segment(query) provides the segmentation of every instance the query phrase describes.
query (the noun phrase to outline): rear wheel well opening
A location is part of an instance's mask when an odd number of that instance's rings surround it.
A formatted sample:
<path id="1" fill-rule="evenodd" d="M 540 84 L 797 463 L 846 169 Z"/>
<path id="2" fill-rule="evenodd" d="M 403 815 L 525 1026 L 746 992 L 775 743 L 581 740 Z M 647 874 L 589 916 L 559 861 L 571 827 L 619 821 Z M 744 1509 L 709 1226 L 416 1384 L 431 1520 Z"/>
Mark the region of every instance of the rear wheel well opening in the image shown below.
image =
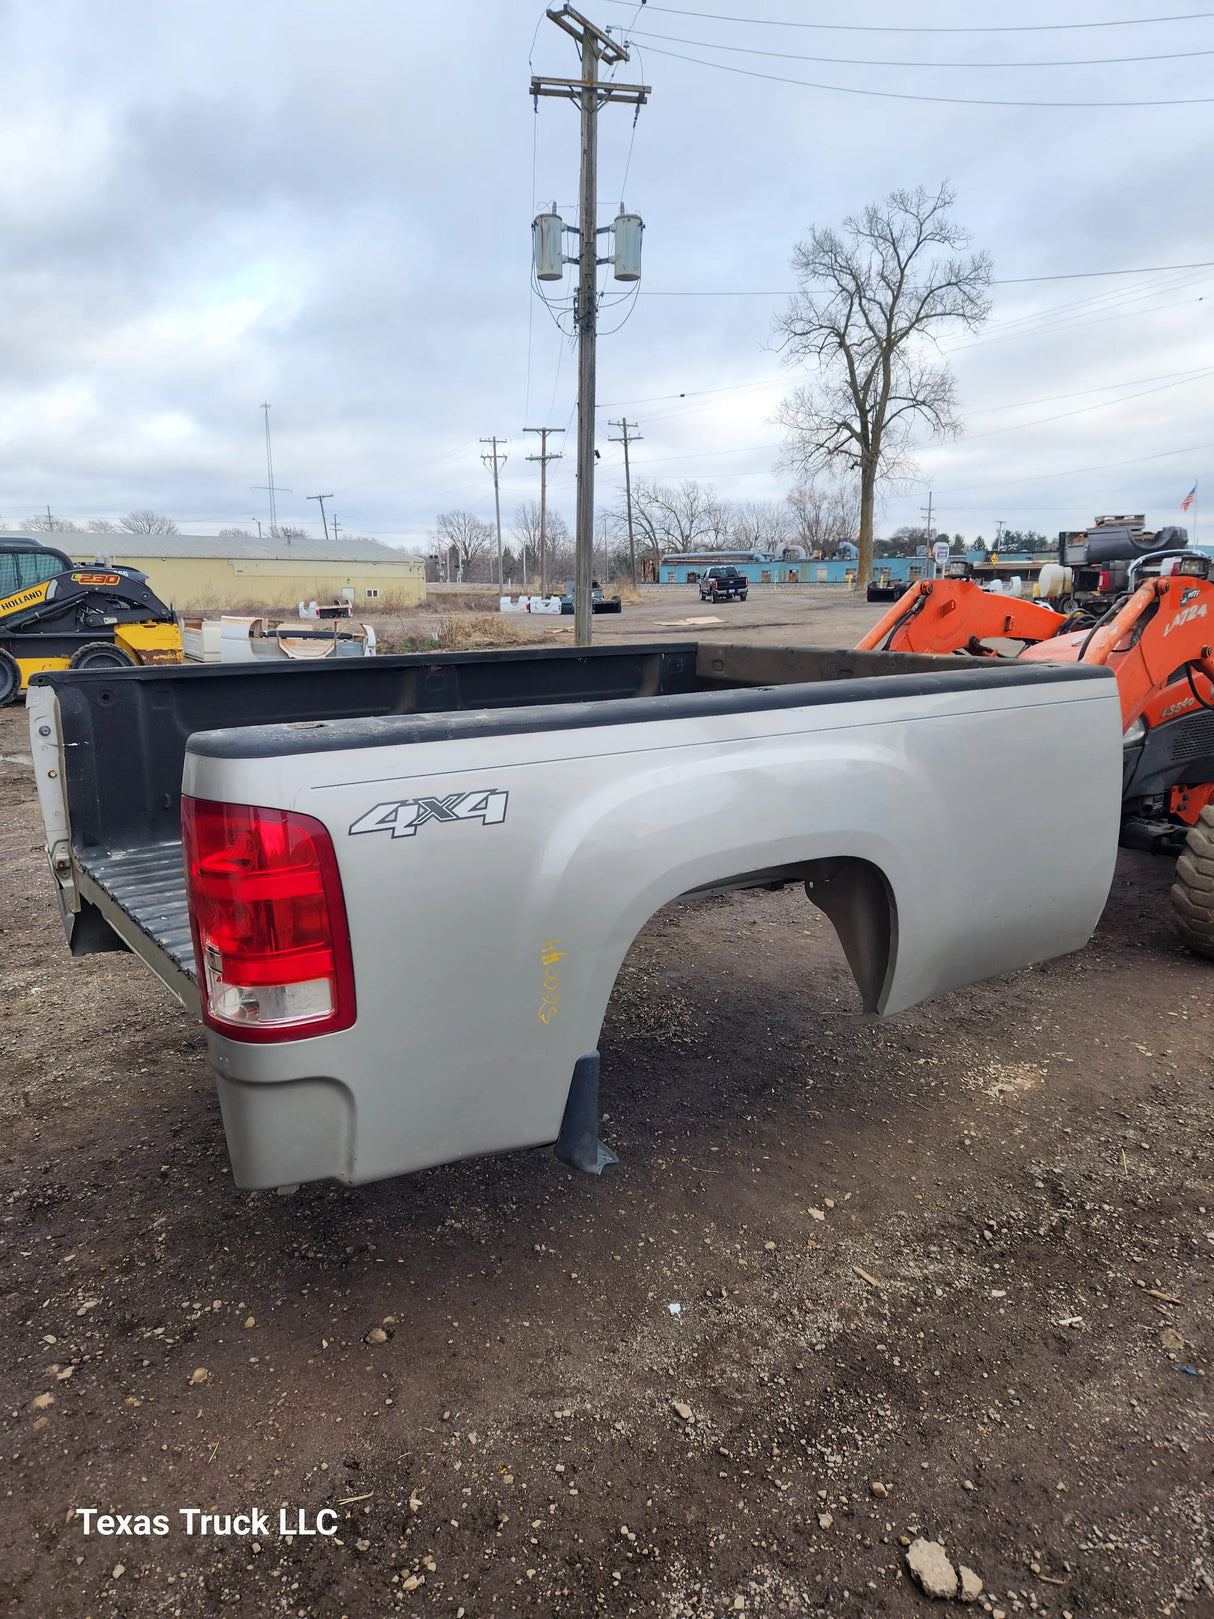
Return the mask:
<path id="1" fill-rule="evenodd" d="M 897 909 L 893 890 L 881 868 L 866 859 L 841 855 L 751 871 L 697 887 L 679 897 L 687 900 L 732 891 L 766 888 L 776 890 L 790 883 L 803 883 L 807 897 L 827 916 L 834 928 L 858 988 L 864 1013 L 879 1013 L 884 1003 L 895 964 L 897 944 Z"/>
<path id="2" fill-rule="evenodd" d="M 882 870 L 871 862 L 855 857 L 836 857 L 807 862 L 799 871 L 807 896 L 828 918 L 833 925 L 860 992 L 864 1012 L 877 1013 L 882 1006 L 894 965 L 897 933 L 897 914 L 893 892 Z"/>

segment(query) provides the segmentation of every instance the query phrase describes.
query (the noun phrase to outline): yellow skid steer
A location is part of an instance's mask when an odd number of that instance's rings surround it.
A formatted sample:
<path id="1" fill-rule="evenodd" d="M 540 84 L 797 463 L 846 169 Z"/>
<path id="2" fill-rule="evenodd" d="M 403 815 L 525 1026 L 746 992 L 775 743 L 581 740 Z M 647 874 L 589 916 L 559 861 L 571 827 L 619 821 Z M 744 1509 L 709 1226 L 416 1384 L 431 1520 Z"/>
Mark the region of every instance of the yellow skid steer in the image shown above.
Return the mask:
<path id="1" fill-rule="evenodd" d="M 81 565 L 31 537 L 0 537 L 0 708 L 15 701 L 35 672 L 68 668 L 124 667 L 140 664 L 181 663 L 183 656 L 181 635 L 173 612 L 154 595 L 140 571 L 106 564 Z"/>

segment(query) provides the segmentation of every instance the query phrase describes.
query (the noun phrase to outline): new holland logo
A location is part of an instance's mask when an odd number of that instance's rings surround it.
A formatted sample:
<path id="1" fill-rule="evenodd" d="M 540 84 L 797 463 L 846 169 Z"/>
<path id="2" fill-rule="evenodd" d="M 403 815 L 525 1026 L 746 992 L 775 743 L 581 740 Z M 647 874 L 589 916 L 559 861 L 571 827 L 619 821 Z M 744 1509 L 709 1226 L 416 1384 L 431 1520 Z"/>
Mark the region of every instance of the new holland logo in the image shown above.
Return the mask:
<path id="1" fill-rule="evenodd" d="M 505 820 L 508 798 L 508 791 L 484 790 L 451 794 L 444 797 L 423 797 L 379 804 L 349 827 L 349 835 L 389 831 L 393 839 L 414 836 L 420 828 L 431 822 L 446 823 L 462 821 L 478 821 L 487 826 L 501 823 Z"/>

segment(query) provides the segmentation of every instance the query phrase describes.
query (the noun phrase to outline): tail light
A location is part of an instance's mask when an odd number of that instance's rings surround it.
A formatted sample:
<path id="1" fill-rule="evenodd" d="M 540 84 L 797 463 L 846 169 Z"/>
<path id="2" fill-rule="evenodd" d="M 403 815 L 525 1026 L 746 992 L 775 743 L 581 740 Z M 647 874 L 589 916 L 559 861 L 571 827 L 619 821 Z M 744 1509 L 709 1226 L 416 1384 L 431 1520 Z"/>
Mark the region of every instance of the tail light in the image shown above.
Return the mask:
<path id="1" fill-rule="evenodd" d="M 1107 570 L 1102 570 L 1099 575 L 1098 590 L 1105 593 L 1111 589 L 1111 573 Z"/>
<path id="2" fill-rule="evenodd" d="M 344 900 L 333 845 L 327 829 L 314 818 L 293 812 L 182 798 L 183 855 L 203 1018 L 208 1026 L 233 1038 L 262 1042 L 317 1036 L 349 1028 L 355 1020 L 354 980 Z"/>

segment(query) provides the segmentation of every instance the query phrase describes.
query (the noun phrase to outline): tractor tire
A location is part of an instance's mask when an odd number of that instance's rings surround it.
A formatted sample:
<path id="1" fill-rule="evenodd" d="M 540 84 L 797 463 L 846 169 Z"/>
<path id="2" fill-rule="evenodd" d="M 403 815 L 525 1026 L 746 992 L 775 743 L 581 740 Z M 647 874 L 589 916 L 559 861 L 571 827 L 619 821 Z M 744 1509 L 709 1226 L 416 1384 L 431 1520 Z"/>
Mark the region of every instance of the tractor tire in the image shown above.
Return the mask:
<path id="1" fill-rule="evenodd" d="M 18 663 L 5 651 L 0 648 L 0 708 L 11 705 L 20 696 L 21 684 L 21 673 Z"/>
<path id="2" fill-rule="evenodd" d="M 1184 852 L 1177 862 L 1175 882 L 1171 890 L 1173 921 L 1182 941 L 1195 953 L 1214 959 L 1214 807 L 1206 806 L 1187 836 Z"/>
<path id="3" fill-rule="evenodd" d="M 113 642 L 98 642 L 87 644 L 76 651 L 69 660 L 68 668 L 72 670 L 85 670 L 134 667 L 136 660 Z"/>

